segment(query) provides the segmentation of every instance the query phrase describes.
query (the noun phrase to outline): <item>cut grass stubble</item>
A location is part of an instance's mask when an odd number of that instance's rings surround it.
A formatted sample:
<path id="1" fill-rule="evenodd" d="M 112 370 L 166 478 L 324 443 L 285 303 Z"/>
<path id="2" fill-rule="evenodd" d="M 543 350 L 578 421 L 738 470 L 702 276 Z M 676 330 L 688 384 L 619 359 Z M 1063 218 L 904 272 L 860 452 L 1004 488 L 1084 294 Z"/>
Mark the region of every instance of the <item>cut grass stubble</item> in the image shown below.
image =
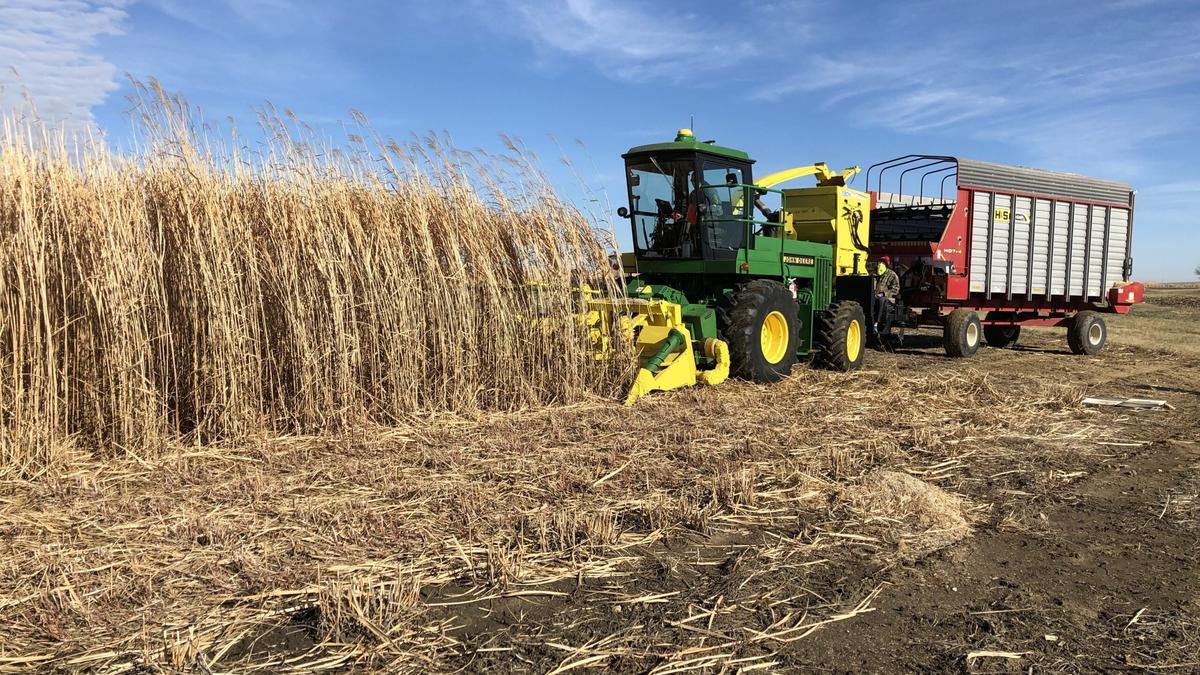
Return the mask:
<path id="1" fill-rule="evenodd" d="M 490 639 L 467 628 L 493 601 L 531 612 L 587 588 L 632 611 L 691 591 L 670 583 L 671 556 L 663 555 L 665 577 L 647 571 L 667 541 L 675 548 L 700 535 L 729 543 L 682 557 L 715 570 L 730 556 L 755 574 L 801 581 L 831 558 L 859 550 L 904 558 L 967 523 L 936 491 L 891 491 L 895 499 L 862 501 L 879 482 L 878 466 L 958 467 L 935 480 L 951 489 L 960 481 L 965 447 L 1003 439 L 1020 455 L 1045 442 L 1057 455 L 1064 429 L 1091 436 L 1100 430 L 1080 426 L 1076 392 L 1049 386 L 1032 400 L 995 391 L 986 375 L 901 377 L 893 372 L 865 372 L 853 376 L 804 369 L 770 389 L 741 382 L 647 399 L 637 411 L 601 402 L 484 416 L 465 424 L 456 415 L 365 433 L 275 439 L 237 449 L 197 448 L 143 462 L 133 458 L 92 459 L 69 473 L 0 485 L 0 528 L 10 549 L 0 560 L 0 609 L 10 620 L 0 630 L 0 670 L 30 656 L 56 666 L 118 669 L 140 666 L 182 668 L 201 661 L 221 671 L 368 664 L 381 670 L 448 670 Z M 818 599 L 782 582 L 768 598 L 729 589 L 728 606 L 704 626 L 750 647 L 736 657 L 764 656 L 816 626 L 866 609 L 861 597 Z M 627 635 L 630 663 L 667 665 L 698 655 L 687 647 L 694 625 L 678 628 L 679 654 L 640 642 L 649 627 Z M 779 606 L 779 617 L 763 618 L 756 608 Z M 666 627 L 688 619 L 671 611 Z M 503 646 L 528 650 L 520 640 Z M 585 617 L 562 614 L 568 624 Z M 550 612 L 537 621 L 560 620 Z"/>

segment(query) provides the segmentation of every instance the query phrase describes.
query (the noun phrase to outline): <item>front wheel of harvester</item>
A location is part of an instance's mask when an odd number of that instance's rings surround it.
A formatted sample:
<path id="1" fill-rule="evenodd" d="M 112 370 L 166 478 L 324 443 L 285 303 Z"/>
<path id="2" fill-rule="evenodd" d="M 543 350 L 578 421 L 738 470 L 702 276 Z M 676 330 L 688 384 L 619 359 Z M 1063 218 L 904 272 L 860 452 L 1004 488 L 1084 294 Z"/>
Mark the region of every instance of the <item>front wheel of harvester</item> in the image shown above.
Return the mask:
<path id="1" fill-rule="evenodd" d="M 764 383 L 776 382 L 789 374 L 797 359 L 796 354 L 800 329 L 797 307 L 790 291 L 781 283 L 765 279 L 753 281 L 742 286 L 731 296 L 724 332 L 729 349 L 732 374 L 738 377 Z"/>
<path id="2" fill-rule="evenodd" d="M 1097 312 L 1086 310 L 1076 314 L 1069 325 L 1067 331 L 1067 338 L 1070 349 L 1074 354 L 1089 355 L 1097 355 L 1105 345 L 1107 337 L 1107 329 L 1105 321 Z"/>
<path id="3" fill-rule="evenodd" d="M 860 368 L 864 358 L 866 335 L 866 324 L 865 315 L 860 303 L 852 301 L 844 301 L 831 304 L 829 308 L 818 315 L 815 327 L 814 346 L 817 351 L 817 362 L 820 366 L 845 372 Z"/>
<path id="4" fill-rule="evenodd" d="M 977 313 L 964 307 L 952 311 L 946 318 L 944 329 L 944 347 L 947 355 L 951 357 L 960 358 L 970 357 L 976 353 L 981 343 L 982 331 L 981 323 Z"/>

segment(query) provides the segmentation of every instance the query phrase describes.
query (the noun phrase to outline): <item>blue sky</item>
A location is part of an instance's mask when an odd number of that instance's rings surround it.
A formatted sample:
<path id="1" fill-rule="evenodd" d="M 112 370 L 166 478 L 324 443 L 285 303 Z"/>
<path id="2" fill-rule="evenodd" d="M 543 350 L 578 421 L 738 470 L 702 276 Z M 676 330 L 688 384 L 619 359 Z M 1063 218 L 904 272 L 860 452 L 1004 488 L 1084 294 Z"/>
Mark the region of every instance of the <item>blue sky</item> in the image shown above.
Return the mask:
<path id="1" fill-rule="evenodd" d="M 355 109 L 388 136 L 446 130 L 460 147 L 502 151 L 501 132 L 520 138 L 539 155 L 549 175 L 570 195 L 582 195 L 576 175 L 559 164 L 560 154 L 570 154 L 583 181 L 617 206 L 622 198 L 620 153 L 632 145 L 667 139 L 694 114 L 698 136 L 748 150 L 761 171 L 824 160 L 840 168 L 919 151 L 1071 171 L 1130 182 L 1139 190 L 1135 232 L 1135 276 L 1145 279 L 1188 279 L 1200 258 L 1193 234 L 1200 187 L 1200 3 L 1164 0 L 961 2 L 933 0 L 834 3 L 799 0 L 654 2 L 630 0 L 468 0 L 460 2 L 253 0 L 0 0 L 0 67 L 0 106 L 7 110 L 23 106 L 21 91 L 28 90 L 43 117 L 77 127 L 98 126 L 117 144 L 129 134 L 126 72 L 138 78 L 157 77 L 167 89 L 184 94 L 213 120 L 231 116 L 249 124 L 255 107 L 269 101 L 331 131 Z"/>

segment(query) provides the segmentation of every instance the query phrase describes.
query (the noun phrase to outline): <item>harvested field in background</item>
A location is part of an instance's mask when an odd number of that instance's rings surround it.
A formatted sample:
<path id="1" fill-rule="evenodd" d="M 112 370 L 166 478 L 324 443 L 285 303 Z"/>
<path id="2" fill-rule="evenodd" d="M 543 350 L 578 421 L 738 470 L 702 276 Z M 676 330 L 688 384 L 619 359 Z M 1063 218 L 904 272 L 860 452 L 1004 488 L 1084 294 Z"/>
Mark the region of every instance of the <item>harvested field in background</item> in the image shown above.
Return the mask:
<path id="1" fill-rule="evenodd" d="M 1128 316 L 1112 317 L 1108 320 L 1110 336 L 1122 343 L 1141 347 L 1157 352 L 1171 352 L 1189 355 L 1194 358 L 1200 357 L 1200 323 L 1197 319 L 1200 314 L 1200 284 L 1194 287 L 1172 285 L 1164 288 L 1153 288 L 1148 291 L 1144 304 L 1135 307 Z"/>
<path id="2" fill-rule="evenodd" d="M 1200 289 L 1200 281 L 1193 282 L 1143 282 L 1148 289 L 1165 290 L 1175 289 L 1179 290 L 1184 289 Z"/>
<path id="3" fill-rule="evenodd" d="M 1163 293 L 1153 294 L 1146 301 L 1152 304 L 1173 307 L 1193 309 L 1200 309 L 1200 296 L 1193 294 L 1161 292 Z"/>
<path id="4" fill-rule="evenodd" d="M 428 415 L 378 429 L 356 427 L 314 436 L 259 437 L 239 445 L 180 447 L 156 457 L 84 457 L 68 471 L 0 481 L 0 671 L 45 668 L 106 671 L 293 672 L 355 668 L 386 672 L 629 670 L 658 672 L 791 671 L 834 665 L 851 671 L 1018 669 L 1093 671 L 1147 664 L 1179 672 L 1200 646 L 1200 589 L 1190 571 L 1199 552 L 1195 468 L 1200 442 L 1196 363 L 1182 354 L 1127 347 L 1117 336 L 1099 358 L 1071 357 L 1059 332 L 1032 331 L 1017 350 L 983 349 L 970 364 L 941 357 L 940 339 L 915 334 L 900 354 L 872 353 L 868 370 L 848 375 L 799 368 L 776 387 L 737 382 L 650 396 L 633 409 L 598 401 L 505 413 Z M 1168 398 L 1172 411 L 1119 411 L 1080 406 L 1083 392 Z M 1138 308 L 1126 319 L 1135 328 L 1152 307 Z M 975 656 L 982 651 L 1021 654 L 1016 660 Z"/>
<path id="5" fill-rule="evenodd" d="M 235 130 L 221 139 L 183 102 L 146 86 L 136 109 L 146 138 L 138 153 L 116 154 L 101 143 L 75 145 L 48 129 L 5 120 L 0 138 L 0 472 L 35 475 L 81 451 L 149 459 L 178 444 L 236 444 L 256 436 L 331 431 L 362 425 L 393 424 L 418 413 L 484 411 L 576 402 L 618 390 L 629 372 L 593 362 L 568 317 L 578 309 L 569 287 L 585 280 L 602 287 L 615 282 L 607 255 L 585 217 L 560 199 L 514 144 L 503 158 L 463 153 L 436 139 L 403 145 L 375 137 L 364 125 L 339 148 L 323 145 L 288 115 L 263 114 L 264 143 L 249 148 Z M 540 330 L 527 321 L 535 315 L 560 329 Z"/>

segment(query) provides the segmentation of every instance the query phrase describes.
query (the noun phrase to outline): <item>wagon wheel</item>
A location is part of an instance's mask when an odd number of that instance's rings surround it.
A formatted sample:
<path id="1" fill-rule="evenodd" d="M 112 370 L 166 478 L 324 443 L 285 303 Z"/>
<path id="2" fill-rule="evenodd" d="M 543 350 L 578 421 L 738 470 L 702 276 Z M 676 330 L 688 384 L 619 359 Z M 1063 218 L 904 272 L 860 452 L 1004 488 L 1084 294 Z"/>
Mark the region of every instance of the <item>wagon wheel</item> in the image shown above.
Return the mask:
<path id="1" fill-rule="evenodd" d="M 1021 333 L 1021 325 L 984 325 L 983 330 L 984 338 L 989 347 L 1008 349 L 1015 347 Z M 1008 312 L 988 312 L 988 319 L 1011 321 L 1016 317 Z"/>
<path id="2" fill-rule="evenodd" d="M 1067 332 L 1068 345 L 1074 354 L 1087 355 L 1096 355 L 1103 349 L 1107 338 L 1107 328 L 1104 320 L 1099 313 L 1089 310 L 1084 310 L 1075 315 L 1068 327 Z"/>
<path id="3" fill-rule="evenodd" d="M 981 323 L 977 313 L 969 309 L 959 308 L 952 311 L 947 317 L 945 321 L 943 340 L 945 350 L 948 356 L 958 358 L 966 358 L 974 355 L 980 346 L 982 335 Z"/>

